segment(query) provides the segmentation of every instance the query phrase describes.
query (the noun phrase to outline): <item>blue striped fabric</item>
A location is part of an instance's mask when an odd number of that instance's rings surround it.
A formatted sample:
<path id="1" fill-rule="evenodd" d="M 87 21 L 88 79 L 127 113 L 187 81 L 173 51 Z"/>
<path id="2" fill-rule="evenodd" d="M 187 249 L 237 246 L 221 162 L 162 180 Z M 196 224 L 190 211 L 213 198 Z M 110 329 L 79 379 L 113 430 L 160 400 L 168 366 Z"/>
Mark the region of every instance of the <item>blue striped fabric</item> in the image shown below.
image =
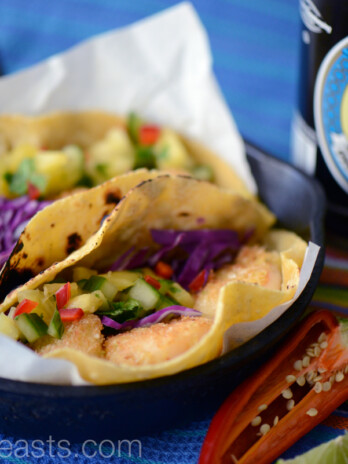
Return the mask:
<path id="1" fill-rule="evenodd" d="M 298 6 L 296 0 L 194 0 L 194 4 L 209 34 L 214 60 L 214 68 L 222 90 L 241 132 L 244 136 L 284 160 L 289 158 L 289 132 L 296 90 L 298 34 Z M 0 62 L 4 73 L 12 73 L 27 67 L 51 55 L 64 50 L 93 35 L 115 28 L 121 27 L 176 4 L 174 0 L 144 0 L 132 2 L 125 0 L 0 0 Z M 154 436 L 141 438 L 142 456 L 114 455 L 109 461 L 121 464 L 139 463 L 144 464 L 192 464 L 197 462 L 201 445 L 209 425 L 206 421 L 191 424 L 189 428 L 164 431 Z M 291 456 L 342 432 L 320 425 L 288 452 L 286 456 Z M 4 454 L 3 462 L 16 463 L 37 463 L 34 445 L 30 443 L 26 450 L 15 447 L 11 455 Z M 53 447 L 54 462 L 91 462 L 91 458 L 84 456 L 81 452 L 81 444 L 72 444 L 70 457 L 59 456 L 57 447 Z M 94 457 L 93 462 L 105 462 L 108 458 L 98 454 Z M 8 440 L 13 447 L 16 440 L 3 434 L 0 440 Z M 110 444 L 103 447 L 104 456 L 110 456 Z M 52 462 L 52 458 L 47 455 L 41 458 L 41 462 Z M 88 447 L 89 457 L 95 448 Z"/>
<path id="2" fill-rule="evenodd" d="M 194 4 L 208 32 L 212 48 L 216 75 L 242 134 L 268 151 L 284 159 L 289 159 L 289 131 L 296 87 L 298 28 L 298 9 L 296 0 L 195 0 Z M 61 0 L 57 1 L 37 0 L 0 0 L 0 59 L 4 72 L 9 73 L 25 68 L 53 54 L 69 48 L 87 37 L 115 28 L 121 27 L 178 3 L 171 0 L 145 0 L 134 2 L 126 0 Z"/>

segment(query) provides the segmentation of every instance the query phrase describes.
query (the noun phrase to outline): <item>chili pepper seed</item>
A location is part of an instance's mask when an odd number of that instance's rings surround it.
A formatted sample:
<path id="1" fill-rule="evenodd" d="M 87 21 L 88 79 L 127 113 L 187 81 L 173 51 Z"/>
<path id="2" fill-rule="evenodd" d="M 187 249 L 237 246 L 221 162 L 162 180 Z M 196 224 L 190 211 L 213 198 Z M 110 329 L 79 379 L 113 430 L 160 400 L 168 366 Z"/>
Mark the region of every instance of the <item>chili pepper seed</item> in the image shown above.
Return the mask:
<path id="1" fill-rule="evenodd" d="M 321 350 L 319 346 L 316 346 L 314 350 L 315 357 L 319 357 L 319 356 L 321 352 Z"/>
<path id="2" fill-rule="evenodd" d="M 316 382 L 314 386 L 314 390 L 316 393 L 320 393 L 322 390 L 322 384 L 320 382 Z"/>
<path id="3" fill-rule="evenodd" d="M 326 381 L 328 382 L 324 382 L 323 385 L 323 391 L 327 392 L 328 390 L 329 392 L 332 386 L 330 381 Z"/>
<path id="4" fill-rule="evenodd" d="M 294 406 L 295 405 L 295 401 L 292 399 L 291 399 L 287 402 L 286 407 L 289 412 Z"/>
<path id="5" fill-rule="evenodd" d="M 308 415 L 312 417 L 316 416 L 318 413 L 318 412 L 315 408 L 311 408 L 305 413 Z"/>
<path id="6" fill-rule="evenodd" d="M 310 363 L 310 358 L 308 355 L 304 357 L 302 361 L 302 363 L 304 367 L 308 367 Z"/>
<path id="7" fill-rule="evenodd" d="M 296 360 L 293 366 L 295 370 L 300 371 L 302 370 L 302 362 L 301 360 L 297 360 L 297 362 Z"/>
<path id="8" fill-rule="evenodd" d="M 301 376 L 297 378 L 296 383 L 300 386 L 304 386 L 306 382 L 306 380 L 304 376 Z"/>
<path id="9" fill-rule="evenodd" d="M 336 375 L 335 378 L 336 382 L 339 382 L 343 381 L 344 377 L 344 376 L 343 372 L 339 371 Z"/>
<path id="10" fill-rule="evenodd" d="M 279 417 L 277 415 L 274 419 L 273 424 L 273 426 L 276 426 L 277 425 L 279 421 Z"/>
<path id="11" fill-rule="evenodd" d="M 261 411 L 259 412 L 266 410 L 268 406 L 265 404 L 263 404 L 258 407 L 258 411 Z"/>
<path id="12" fill-rule="evenodd" d="M 260 428 L 260 432 L 263 436 L 264 435 L 270 431 L 270 425 L 265 423 L 266 424 L 263 424 Z"/>
<path id="13" fill-rule="evenodd" d="M 288 375 L 286 376 L 286 380 L 288 383 L 292 383 L 296 381 L 296 377 L 293 375 Z"/>
<path id="14" fill-rule="evenodd" d="M 292 398 L 293 395 L 291 389 L 286 389 L 282 391 L 282 394 L 283 398 L 288 399 Z"/>
<path id="15" fill-rule="evenodd" d="M 318 339 L 319 344 L 320 343 L 326 340 L 327 338 L 326 334 L 324 333 L 326 332 L 322 332 Z"/>
<path id="16" fill-rule="evenodd" d="M 252 427 L 253 426 L 257 426 L 261 424 L 261 418 L 260 416 L 256 416 L 251 422 Z"/>

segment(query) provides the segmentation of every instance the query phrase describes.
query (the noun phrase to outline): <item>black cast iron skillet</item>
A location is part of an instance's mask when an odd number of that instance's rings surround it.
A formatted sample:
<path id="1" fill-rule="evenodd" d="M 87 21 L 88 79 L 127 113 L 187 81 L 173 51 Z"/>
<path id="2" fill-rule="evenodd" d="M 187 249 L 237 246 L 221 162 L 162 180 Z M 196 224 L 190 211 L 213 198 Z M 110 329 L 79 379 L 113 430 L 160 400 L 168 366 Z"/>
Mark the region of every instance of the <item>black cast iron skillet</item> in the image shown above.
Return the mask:
<path id="1" fill-rule="evenodd" d="M 249 342 L 218 359 L 175 375 L 151 380 L 120 385 L 97 387 L 56 386 L 15 381 L 0 378 L 0 413 L 1 421 L 0 432 L 22 438 L 46 438 L 50 435 L 56 439 L 69 437 L 70 441 L 90 438 L 111 439 L 130 438 L 181 425 L 193 420 L 208 418 L 218 407 L 231 390 L 252 372 L 267 358 L 302 315 L 312 296 L 319 279 L 323 263 L 323 249 L 319 256 L 310 280 L 298 300 L 277 320 Z M 317 182 L 290 166 L 264 153 L 252 145 L 247 144 L 247 156 L 259 189 L 260 197 L 277 216 L 280 224 L 301 234 L 319 245 L 323 245 L 323 220 L 325 199 L 321 188 Z"/>

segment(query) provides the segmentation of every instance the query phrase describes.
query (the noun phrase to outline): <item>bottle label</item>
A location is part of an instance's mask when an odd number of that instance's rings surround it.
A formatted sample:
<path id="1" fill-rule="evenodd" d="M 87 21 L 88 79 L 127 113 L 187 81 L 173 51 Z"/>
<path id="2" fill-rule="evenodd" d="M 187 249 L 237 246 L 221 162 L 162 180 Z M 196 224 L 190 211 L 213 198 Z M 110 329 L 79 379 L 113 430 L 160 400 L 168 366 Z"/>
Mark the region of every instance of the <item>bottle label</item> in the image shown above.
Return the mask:
<path id="1" fill-rule="evenodd" d="M 344 191 L 348 193 L 348 36 L 335 45 L 328 53 L 325 57 L 319 69 L 316 80 L 314 94 L 314 119 L 318 142 L 322 155 L 329 170 L 336 181 Z"/>

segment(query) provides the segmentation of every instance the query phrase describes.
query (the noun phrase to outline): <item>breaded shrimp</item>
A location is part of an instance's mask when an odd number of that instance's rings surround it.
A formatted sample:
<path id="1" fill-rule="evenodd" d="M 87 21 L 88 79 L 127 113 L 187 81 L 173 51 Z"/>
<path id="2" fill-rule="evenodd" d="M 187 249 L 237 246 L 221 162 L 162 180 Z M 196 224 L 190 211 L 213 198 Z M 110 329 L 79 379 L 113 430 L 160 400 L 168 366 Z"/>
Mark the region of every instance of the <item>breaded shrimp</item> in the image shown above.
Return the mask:
<path id="1" fill-rule="evenodd" d="M 282 279 L 279 253 L 272 251 L 266 251 L 263 247 L 257 246 L 244 246 L 238 254 L 234 263 L 225 265 L 214 273 L 206 285 L 197 295 L 194 307 L 205 314 L 210 315 L 214 314 L 220 291 L 223 286 L 230 282 L 234 281 L 247 282 L 271 289 L 281 290 Z"/>
<path id="2" fill-rule="evenodd" d="M 125 364 L 134 366 L 154 364 L 169 360 L 183 353 L 199 341 L 209 330 L 212 324 L 212 320 L 202 317 L 189 317 L 186 316 L 173 320 L 168 323 L 157 323 L 151 326 L 142 328 L 135 328 L 128 332 L 116 335 L 108 338 L 105 343 L 105 354 L 106 358 L 116 364 Z"/>
<path id="3" fill-rule="evenodd" d="M 55 339 L 49 336 L 42 337 L 32 344 L 31 343 L 31 348 L 41 355 L 46 354 L 54 350 L 62 348 L 70 348 L 78 350 L 89 355 L 101 357 L 104 354 L 103 347 L 104 338 L 101 332 L 103 326 L 98 316 L 91 314 L 83 316 L 80 320 L 65 324 L 65 329 L 61 339 Z"/>

